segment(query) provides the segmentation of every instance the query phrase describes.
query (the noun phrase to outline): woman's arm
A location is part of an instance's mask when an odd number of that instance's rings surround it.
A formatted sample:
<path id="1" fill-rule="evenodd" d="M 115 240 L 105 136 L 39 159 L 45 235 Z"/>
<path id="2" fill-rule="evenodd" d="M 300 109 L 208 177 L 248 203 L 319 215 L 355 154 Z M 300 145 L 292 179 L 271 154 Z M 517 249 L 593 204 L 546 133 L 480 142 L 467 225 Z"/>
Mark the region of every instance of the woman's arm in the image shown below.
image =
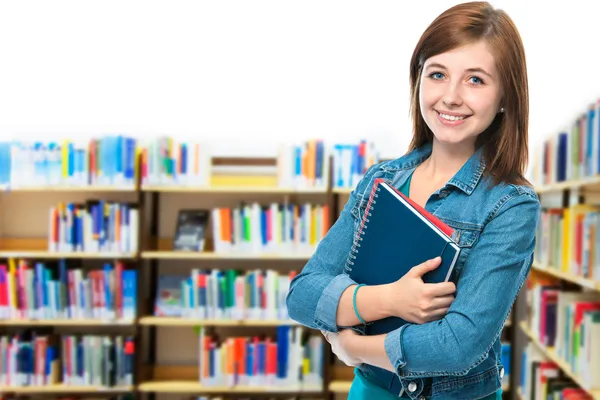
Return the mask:
<path id="1" fill-rule="evenodd" d="M 525 192 L 513 196 L 502 205 L 496 215 L 485 227 L 478 242 L 472 250 L 463 268 L 457 288 L 457 296 L 444 319 L 420 325 L 406 324 L 396 330 L 385 335 L 366 337 L 347 332 L 339 337 L 342 347 L 353 358 L 365 363 L 391 370 L 401 376 L 410 375 L 414 377 L 456 374 L 461 376 L 484 360 L 490 348 L 500 333 L 508 314 L 532 264 L 536 230 L 540 207 L 535 193 Z"/>

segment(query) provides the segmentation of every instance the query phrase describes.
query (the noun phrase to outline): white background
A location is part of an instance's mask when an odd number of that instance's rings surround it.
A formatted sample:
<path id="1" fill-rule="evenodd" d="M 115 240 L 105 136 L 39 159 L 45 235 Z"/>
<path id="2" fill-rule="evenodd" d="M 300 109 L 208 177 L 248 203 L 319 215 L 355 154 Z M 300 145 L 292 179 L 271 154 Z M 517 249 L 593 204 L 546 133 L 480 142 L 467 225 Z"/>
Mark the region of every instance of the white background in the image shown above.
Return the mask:
<path id="1" fill-rule="evenodd" d="M 0 2 L 0 138 L 33 137 L 51 133 L 53 138 L 110 133 L 124 133 L 142 136 L 165 134 L 214 140 L 217 155 L 267 155 L 275 150 L 271 135 L 282 141 L 319 137 L 331 142 L 368 138 L 376 141 L 386 159 L 404 153 L 411 135 L 408 108 L 408 65 L 415 43 L 432 19 L 456 1 L 312 1 L 253 0 L 177 1 L 24 1 Z M 531 95 L 530 150 L 544 137 L 557 131 L 600 95 L 596 69 L 600 65 L 596 24 L 600 13 L 600 1 L 568 1 L 556 7 L 534 1 L 503 1 L 491 2 L 509 13 L 521 32 L 527 53 Z"/>

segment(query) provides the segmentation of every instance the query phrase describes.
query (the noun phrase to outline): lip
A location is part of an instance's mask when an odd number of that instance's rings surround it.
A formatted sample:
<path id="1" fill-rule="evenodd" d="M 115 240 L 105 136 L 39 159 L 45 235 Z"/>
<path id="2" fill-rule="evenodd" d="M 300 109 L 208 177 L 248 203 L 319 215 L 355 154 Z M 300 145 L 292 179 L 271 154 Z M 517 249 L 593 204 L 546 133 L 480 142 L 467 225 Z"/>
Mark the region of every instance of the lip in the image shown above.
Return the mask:
<path id="1" fill-rule="evenodd" d="M 443 125 L 453 127 L 461 125 L 468 119 L 471 115 L 462 114 L 449 112 L 444 111 L 443 114 L 460 117 L 465 117 L 465 118 L 461 120 L 451 121 L 445 119 L 441 117 L 440 112 L 441 111 L 435 110 L 437 118 Z"/>
<path id="2" fill-rule="evenodd" d="M 460 117 L 467 117 L 472 116 L 469 114 L 464 114 L 453 112 L 451 112 L 443 110 L 442 111 L 434 109 L 438 114 L 441 113 L 448 115 Z"/>

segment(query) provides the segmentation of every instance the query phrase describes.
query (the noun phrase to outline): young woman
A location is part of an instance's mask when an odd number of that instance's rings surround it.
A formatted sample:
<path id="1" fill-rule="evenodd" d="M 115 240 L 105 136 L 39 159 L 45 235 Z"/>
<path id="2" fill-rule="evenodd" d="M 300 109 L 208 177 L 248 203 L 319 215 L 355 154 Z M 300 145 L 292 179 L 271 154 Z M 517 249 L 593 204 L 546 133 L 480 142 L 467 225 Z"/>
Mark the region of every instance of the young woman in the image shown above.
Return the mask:
<path id="1" fill-rule="evenodd" d="M 528 84 L 523 45 L 517 30 L 509 17 L 486 2 L 474 2 L 454 6 L 435 19 L 419 40 L 410 62 L 410 80 L 413 138 L 408 153 L 397 159 L 372 166 L 350 195 L 339 217 L 301 272 L 291 283 L 287 304 L 290 317 L 306 326 L 321 330 L 340 359 L 356 368 L 349 399 L 388 398 L 493 399 L 500 395 L 504 367 L 501 363 L 500 335 L 505 321 L 532 264 L 540 205 L 536 194 L 524 177 L 528 151 Z M 385 285 L 359 286 L 343 271 L 376 178 L 384 178 L 455 230 L 454 239 L 461 248 L 454 282 L 424 284 L 420 276 L 439 265 L 439 260 L 430 260 L 416 266 L 400 280 Z M 396 330 L 382 335 L 363 335 L 366 324 L 390 316 L 400 317 L 409 322 Z"/>

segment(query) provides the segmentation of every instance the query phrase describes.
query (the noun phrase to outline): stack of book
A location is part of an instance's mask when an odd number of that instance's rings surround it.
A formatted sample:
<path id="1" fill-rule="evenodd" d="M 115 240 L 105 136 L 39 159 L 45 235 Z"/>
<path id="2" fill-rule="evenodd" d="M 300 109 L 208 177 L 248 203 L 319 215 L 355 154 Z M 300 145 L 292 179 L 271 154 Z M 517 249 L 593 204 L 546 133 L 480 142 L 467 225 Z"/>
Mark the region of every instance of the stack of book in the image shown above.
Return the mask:
<path id="1" fill-rule="evenodd" d="M 281 274 L 273 270 L 257 270 L 240 273 L 234 270 L 200 270 L 193 268 L 189 277 L 177 275 L 162 275 L 158 277 L 158 286 L 156 295 L 154 315 L 199 319 L 270 320 L 288 321 L 289 317 L 287 312 L 286 299 L 290 283 L 296 273 Z"/>

